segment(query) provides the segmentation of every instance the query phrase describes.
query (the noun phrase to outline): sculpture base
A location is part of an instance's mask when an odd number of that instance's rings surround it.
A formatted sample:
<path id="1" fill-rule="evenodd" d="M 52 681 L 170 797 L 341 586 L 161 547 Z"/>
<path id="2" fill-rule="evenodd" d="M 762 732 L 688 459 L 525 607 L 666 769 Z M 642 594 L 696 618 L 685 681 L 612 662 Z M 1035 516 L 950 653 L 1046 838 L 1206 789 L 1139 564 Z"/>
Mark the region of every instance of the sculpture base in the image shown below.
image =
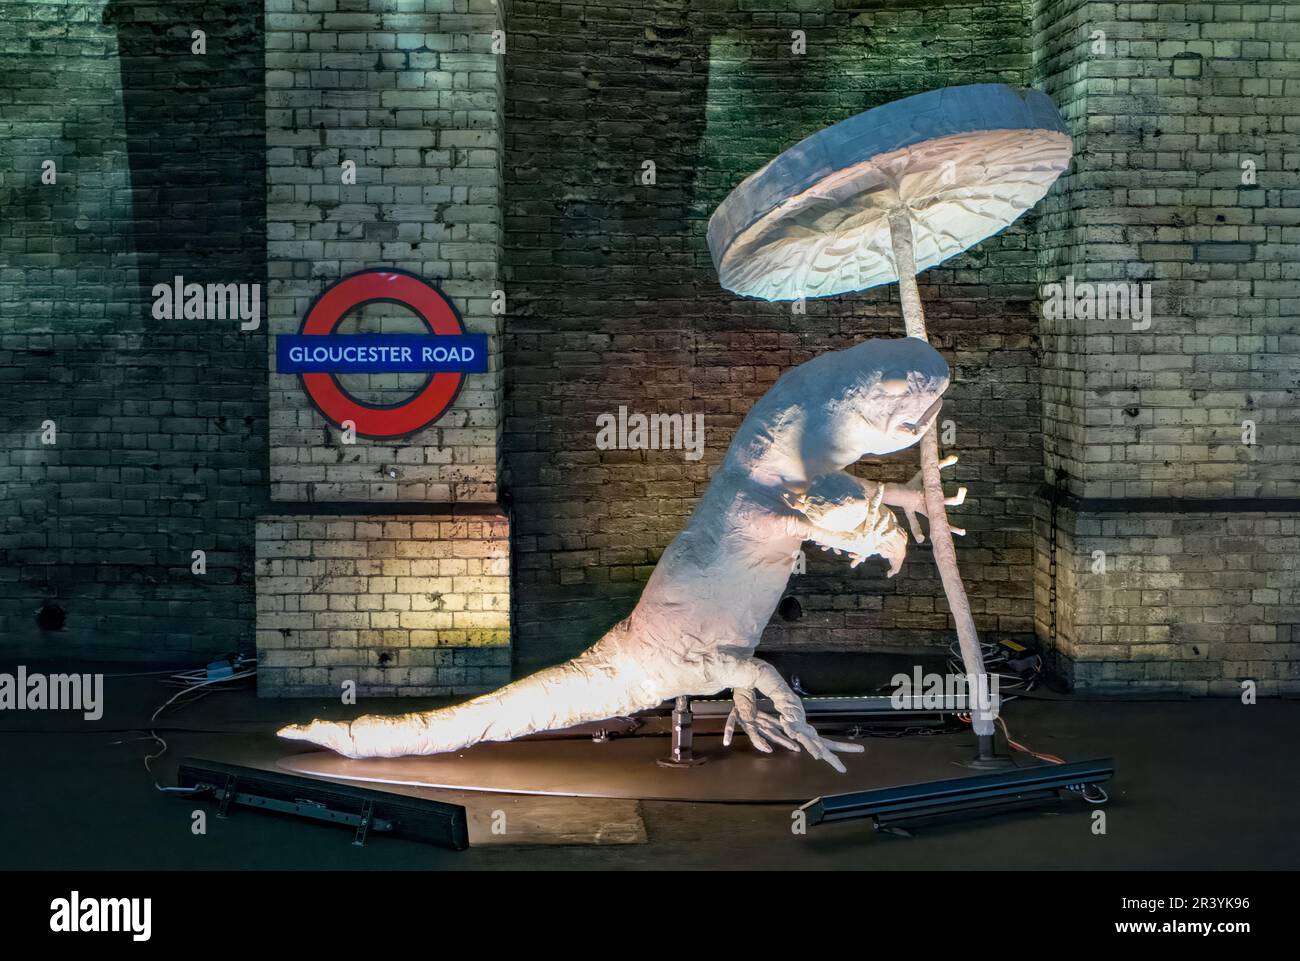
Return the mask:
<path id="1" fill-rule="evenodd" d="M 601 744 L 586 739 L 487 743 L 453 754 L 400 758 L 348 759 L 329 752 L 314 752 L 283 757 L 277 765 L 286 771 L 333 780 L 487 792 L 674 801 L 801 804 L 814 797 L 929 780 L 947 776 L 952 764 L 969 754 L 969 741 L 959 738 L 945 739 L 866 739 L 863 754 L 840 754 L 848 770 L 843 776 L 819 760 L 778 749 L 771 756 L 758 753 L 740 736 L 726 749 L 718 736 L 695 736 L 694 755 L 710 763 L 669 773 L 657 765 L 665 754 L 665 739 L 656 737 L 617 738 Z"/>
<path id="2" fill-rule="evenodd" d="M 1011 757 L 997 753 L 994 735 L 988 735 L 976 734 L 977 752 L 975 757 L 963 762 L 962 766 L 975 770 L 986 771 L 997 771 L 1006 770 L 1016 766 Z"/>
<path id="3" fill-rule="evenodd" d="M 986 757 L 976 757 L 959 763 L 964 767 L 972 770 L 993 772 L 1006 770 L 1016 767 L 1015 762 L 1009 757 L 1004 756 Z"/>
<path id="4" fill-rule="evenodd" d="M 674 769 L 687 769 L 704 764 L 709 759 L 702 757 L 693 757 L 681 759 L 670 757 L 656 759 L 656 764 L 660 767 Z"/>

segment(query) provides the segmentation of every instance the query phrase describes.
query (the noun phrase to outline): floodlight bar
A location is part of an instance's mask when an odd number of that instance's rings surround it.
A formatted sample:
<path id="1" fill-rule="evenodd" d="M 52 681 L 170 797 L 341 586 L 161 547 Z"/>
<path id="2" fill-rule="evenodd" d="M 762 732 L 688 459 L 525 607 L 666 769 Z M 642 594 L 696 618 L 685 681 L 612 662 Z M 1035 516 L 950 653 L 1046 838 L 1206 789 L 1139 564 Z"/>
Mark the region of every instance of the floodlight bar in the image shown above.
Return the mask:
<path id="1" fill-rule="evenodd" d="M 802 696 L 801 700 L 808 715 L 896 716 L 902 713 L 932 714 L 962 712 L 972 710 L 961 699 L 954 696 L 945 696 L 937 699 L 920 695 L 909 695 L 896 698 L 891 695 L 873 695 L 869 696 Z M 692 699 L 691 712 L 698 717 L 727 717 L 733 706 L 732 699 Z M 758 709 L 771 712 L 774 708 L 770 699 L 760 698 L 757 702 Z"/>
<path id="2" fill-rule="evenodd" d="M 1048 764 L 972 776 L 819 797 L 801 806 L 810 824 L 861 818 L 873 818 L 878 826 L 930 820 L 955 816 L 985 814 L 1024 807 L 1059 798 L 1060 789 L 1080 788 L 1107 780 L 1114 775 L 1113 759 L 1104 758 L 1060 764 Z"/>
<path id="3" fill-rule="evenodd" d="M 954 715 L 970 710 L 955 696 L 940 697 L 868 695 L 864 696 L 801 696 L 807 717 L 819 726 L 881 731 L 941 730 L 956 724 Z M 705 699 L 691 701 L 691 710 L 696 719 L 707 724 L 724 721 L 733 709 L 732 699 Z M 760 698 L 757 703 L 758 710 L 777 713 L 769 698 Z"/>
<path id="4" fill-rule="evenodd" d="M 356 829 L 353 844 L 363 845 L 370 832 L 461 850 L 469 847 L 465 807 L 418 797 L 399 795 L 310 778 L 192 758 L 182 760 L 178 772 L 178 786 L 199 793 L 210 793 L 219 803 L 218 816 L 224 817 L 233 805 L 301 817 Z"/>

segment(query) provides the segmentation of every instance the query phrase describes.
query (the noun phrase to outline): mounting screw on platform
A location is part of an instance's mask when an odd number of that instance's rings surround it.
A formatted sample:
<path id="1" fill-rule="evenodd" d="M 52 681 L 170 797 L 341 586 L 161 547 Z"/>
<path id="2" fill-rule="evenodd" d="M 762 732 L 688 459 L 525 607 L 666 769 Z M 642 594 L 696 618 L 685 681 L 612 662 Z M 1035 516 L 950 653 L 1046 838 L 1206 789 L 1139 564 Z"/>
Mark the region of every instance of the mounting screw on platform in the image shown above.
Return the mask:
<path id="1" fill-rule="evenodd" d="M 692 715 L 688 697 L 680 696 L 676 698 L 672 718 L 672 744 L 670 757 L 659 759 L 656 763 L 662 767 L 676 768 L 691 767 L 705 763 L 707 759 L 695 757 L 693 751 Z"/>

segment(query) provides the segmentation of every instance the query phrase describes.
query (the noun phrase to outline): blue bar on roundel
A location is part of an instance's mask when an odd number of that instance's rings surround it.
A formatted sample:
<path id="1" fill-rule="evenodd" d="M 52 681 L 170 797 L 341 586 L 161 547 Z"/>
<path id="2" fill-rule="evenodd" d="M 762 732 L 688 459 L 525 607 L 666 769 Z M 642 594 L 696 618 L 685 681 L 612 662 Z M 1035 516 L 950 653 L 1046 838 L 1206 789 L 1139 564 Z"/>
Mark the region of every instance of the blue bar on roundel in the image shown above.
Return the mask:
<path id="1" fill-rule="evenodd" d="M 487 334 L 439 335 L 293 335 L 277 336 L 276 371 L 280 373 L 362 373 L 443 372 L 482 373 L 487 371 Z"/>

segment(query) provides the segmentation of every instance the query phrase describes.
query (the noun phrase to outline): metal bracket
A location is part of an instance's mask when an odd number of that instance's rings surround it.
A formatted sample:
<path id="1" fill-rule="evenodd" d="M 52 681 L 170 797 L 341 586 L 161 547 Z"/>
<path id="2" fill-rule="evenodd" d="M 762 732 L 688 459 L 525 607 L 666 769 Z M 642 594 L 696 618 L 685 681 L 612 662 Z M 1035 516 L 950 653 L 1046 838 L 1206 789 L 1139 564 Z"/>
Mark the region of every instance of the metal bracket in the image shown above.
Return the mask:
<path id="1" fill-rule="evenodd" d="M 364 846 L 371 823 L 374 804 L 372 800 L 368 799 L 364 801 L 357 826 L 355 838 L 353 842 L 354 846 Z"/>
<path id="2" fill-rule="evenodd" d="M 671 753 L 668 758 L 658 759 L 657 764 L 662 767 L 683 768 L 697 766 L 706 762 L 706 758 L 693 756 L 693 720 L 688 696 L 680 696 L 676 698 L 672 718 L 672 730 Z"/>
<path id="3" fill-rule="evenodd" d="M 993 735 L 976 735 L 978 755 L 974 758 L 960 765 L 977 770 L 988 770 L 993 771 L 1002 770 L 1014 767 L 1014 762 L 1009 756 L 1000 754 L 996 750 L 995 739 Z"/>
<path id="4" fill-rule="evenodd" d="M 227 817 L 235 796 L 236 778 L 232 775 L 227 775 L 225 785 L 220 794 L 220 799 L 217 813 L 217 817 L 223 819 Z"/>

